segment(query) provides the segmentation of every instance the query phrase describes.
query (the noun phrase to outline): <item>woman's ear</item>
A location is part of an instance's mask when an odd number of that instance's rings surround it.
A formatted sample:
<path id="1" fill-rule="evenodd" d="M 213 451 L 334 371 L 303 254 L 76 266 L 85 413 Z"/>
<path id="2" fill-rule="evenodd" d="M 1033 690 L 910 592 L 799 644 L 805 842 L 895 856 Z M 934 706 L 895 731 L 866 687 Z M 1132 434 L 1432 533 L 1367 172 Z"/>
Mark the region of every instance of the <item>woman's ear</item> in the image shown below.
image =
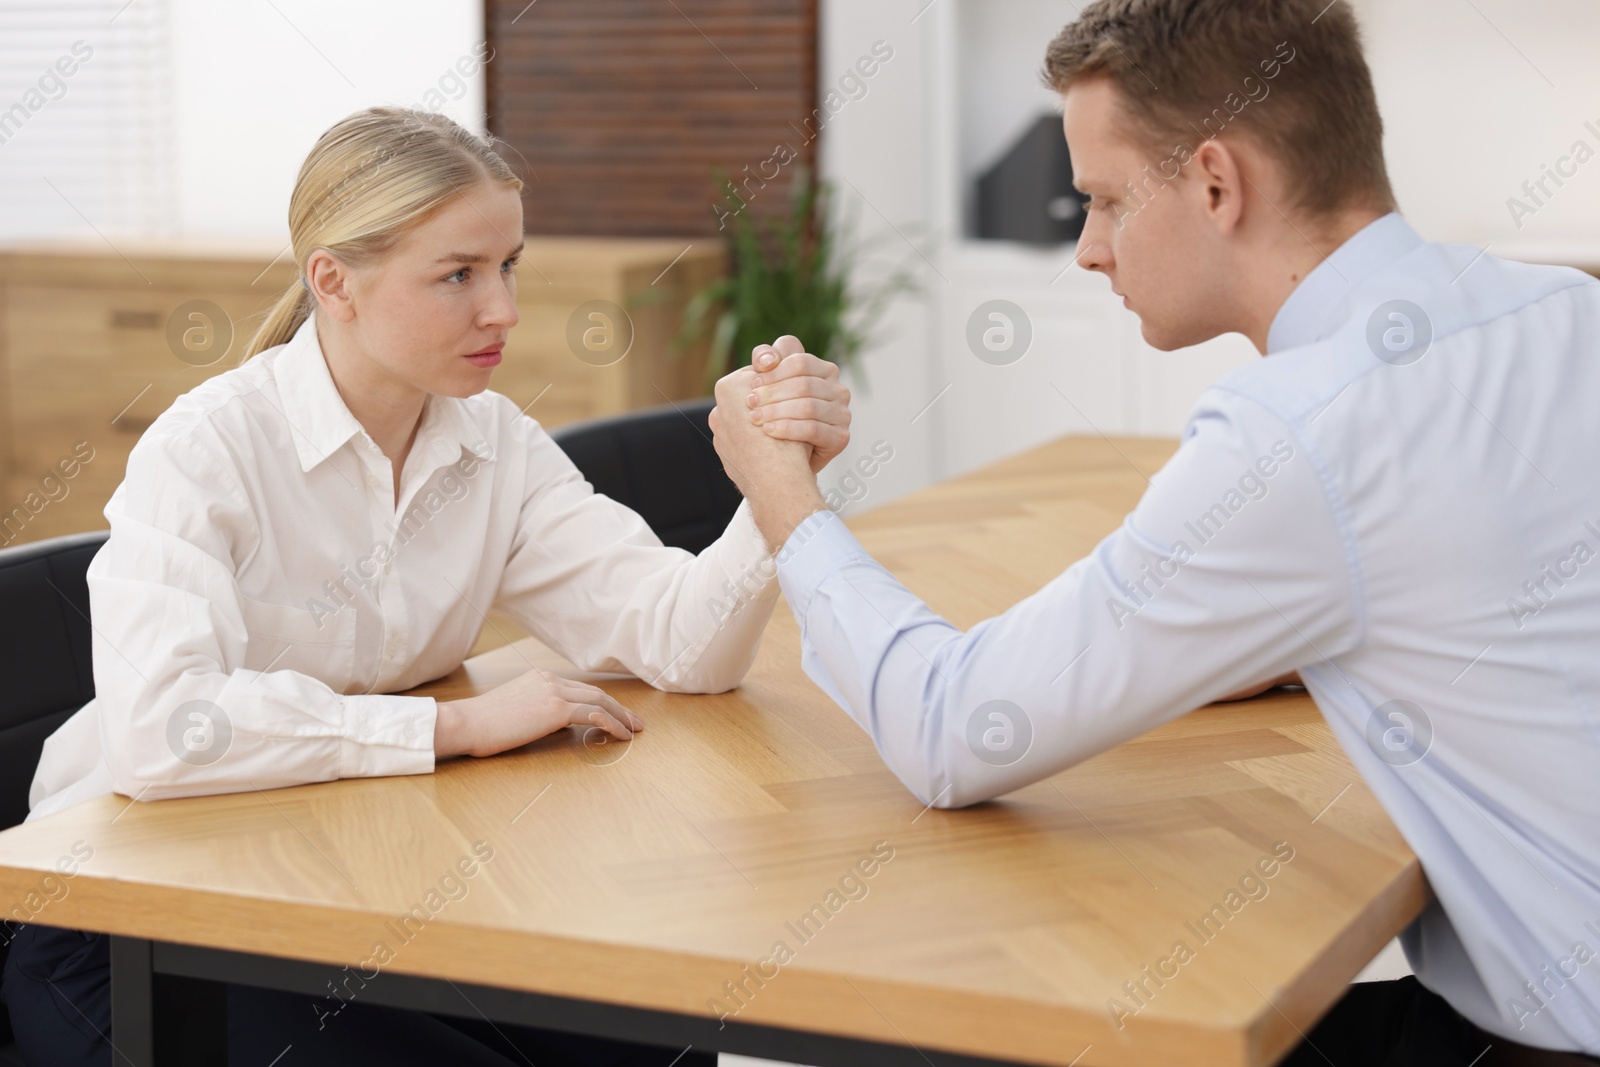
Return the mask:
<path id="1" fill-rule="evenodd" d="M 353 320 L 356 313 L 351 286 L 352 274 L 351 269 L 325 248 L 312 251 L 307 263 L 307 287 L 321 312 L 345 324 Z"/>

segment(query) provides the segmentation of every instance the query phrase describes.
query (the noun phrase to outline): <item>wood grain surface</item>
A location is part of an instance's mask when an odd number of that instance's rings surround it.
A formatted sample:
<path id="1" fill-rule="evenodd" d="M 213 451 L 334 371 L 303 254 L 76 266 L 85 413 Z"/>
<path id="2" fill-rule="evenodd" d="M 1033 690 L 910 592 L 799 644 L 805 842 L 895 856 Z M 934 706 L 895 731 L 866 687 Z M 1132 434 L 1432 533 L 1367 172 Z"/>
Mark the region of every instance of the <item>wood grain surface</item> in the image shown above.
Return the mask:
<path id="1" fill-rule="evenodd" d="M 1310 700 L 1297 692 L 1205 708 L 1000 801 L 958 811 L 927 810 L 886 770 L 867 738 L 800 670 L 798 627 L 780 602 L 744 685 L 719 696 L 676 696 L 607 675 L 602 684 L 648 723 L 633 743 L 594 745 L 568 732 L 491 759 L 445 762 L 435 773 L 146 803 L 110 795 L 0 834 L 0 904 L 39 922 L 327 962 L 331 976 L 377 968 L 1044 1064 L 1269 1064 L 1283 1055 L 1428 899 L 1420 865 L 1346 759 Z M 1116 527 L 1175 444 L 1168 440 L 1067 438 L 864 514 L 849 523 L 873 554 L 955 624 L 966 627 L 1036 590 Z M 479 692 L 537 664 L 587 678 L 530 639 L 482 655 L 422 690 L 443 697 Z"/>

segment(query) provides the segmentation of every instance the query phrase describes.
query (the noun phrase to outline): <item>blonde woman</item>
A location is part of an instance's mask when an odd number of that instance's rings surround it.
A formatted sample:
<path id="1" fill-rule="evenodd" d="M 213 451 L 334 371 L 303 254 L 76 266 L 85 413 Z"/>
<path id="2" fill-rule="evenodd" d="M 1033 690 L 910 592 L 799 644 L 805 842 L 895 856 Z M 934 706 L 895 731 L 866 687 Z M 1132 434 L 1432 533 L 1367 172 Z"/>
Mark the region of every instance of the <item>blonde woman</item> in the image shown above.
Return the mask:
<path id="1" fill-rule="evenodd" d="M 770 554 L 743 503 L 722 536 L 697 556 L 662 544 L 635 512 L 595 492 L 537 422 L 487 386 L 516 315 L 514 268 L 522 247 L 521 182 L 485 141 L 438 114 L 382 106 L 357 113 L 327 130 L 301 167 L 289 206 L 292 248 L 302 276 L 272 310 L 238 366 L 181 397 L 141 438 L 106 512 L 111 534 L 89 568 L 96 695 L 48 740 L 30 794 L 30 819 L 112 791 L 140 800 L 273 788 L 346 777 L 427 773 L 444 757 L 494 755 L 572 725 L 629 740 L 644 724 L 599 688 L 534 670 L 476 698 L 452 701 L 392 694 L 449 672 L 468 654 L 491 606 L 507 613 L 584 669 L 629 672 L 666 691 L 719 692 L 739 684 L 778 593 L 769 579 L 734 613 L 711 611 L 726 591 L 773 573 Z M 233 1063 L 410 1063 L 669 1064 L 680 1052 L 503 1027 L 468 1036 L 469 1023 L 351 1002 L 332 1018 L 317 998 L 229 987 L 229 1051 Z M 14 941 L 3 988 L 20 1045 L 33 1063 L 111 1063 L 105 938 L 30 925 Z M 773 436 L 804 443 L 817 470 L 848 443 L 848 394 L 831 366 L 785 338 L 754 353 L 772 395 L 751 413 Z"/>

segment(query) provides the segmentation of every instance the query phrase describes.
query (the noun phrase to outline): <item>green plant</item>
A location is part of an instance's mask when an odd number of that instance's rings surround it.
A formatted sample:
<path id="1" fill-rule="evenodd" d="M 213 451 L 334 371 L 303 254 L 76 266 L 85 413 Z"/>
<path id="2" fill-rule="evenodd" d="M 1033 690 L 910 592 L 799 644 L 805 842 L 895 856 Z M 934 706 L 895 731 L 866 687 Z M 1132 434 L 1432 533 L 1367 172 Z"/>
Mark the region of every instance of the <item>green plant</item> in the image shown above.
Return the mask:
<path id="1" fill-rule="evenodd" d="M 706 388 L 734 367 L 748 365 L 753 348 L 788 333 L 799 337 L 809 351 L 844 368 L 854 368 L 863 385 L 866 379 L 857 359 L 890 301 L 898 294 L 920 291 L 914 275 L 901 267 L 863 289 L 852 281 L 861 248 L 845 244 L 845 226 L 833 218 L 829 183 L 813 181 L 808 170 L 800 167 L 795 174 L 787 216 L 764 226 L 754 221 L 724 172 L 715 175 L 729 206 L 727 234 L 731 273 L 697 292 L 685 305 L 682 327 L 672 346 L 677 353 L 710 333 Z"/>

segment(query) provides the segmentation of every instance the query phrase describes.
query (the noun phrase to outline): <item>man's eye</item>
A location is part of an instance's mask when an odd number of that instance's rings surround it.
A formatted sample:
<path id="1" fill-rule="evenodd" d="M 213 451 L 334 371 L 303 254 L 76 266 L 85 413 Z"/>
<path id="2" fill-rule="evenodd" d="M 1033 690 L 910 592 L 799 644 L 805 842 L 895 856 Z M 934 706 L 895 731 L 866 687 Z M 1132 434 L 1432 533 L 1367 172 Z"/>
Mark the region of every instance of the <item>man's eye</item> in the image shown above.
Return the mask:
<path id="1" fill-rule="evenodd" d="M 470 268 L 463 267 L 459 270 L 447 276 L 445 280 L 447 281 L 456 279 L 459 275 L 465 275 L 469 272 Z"/>

